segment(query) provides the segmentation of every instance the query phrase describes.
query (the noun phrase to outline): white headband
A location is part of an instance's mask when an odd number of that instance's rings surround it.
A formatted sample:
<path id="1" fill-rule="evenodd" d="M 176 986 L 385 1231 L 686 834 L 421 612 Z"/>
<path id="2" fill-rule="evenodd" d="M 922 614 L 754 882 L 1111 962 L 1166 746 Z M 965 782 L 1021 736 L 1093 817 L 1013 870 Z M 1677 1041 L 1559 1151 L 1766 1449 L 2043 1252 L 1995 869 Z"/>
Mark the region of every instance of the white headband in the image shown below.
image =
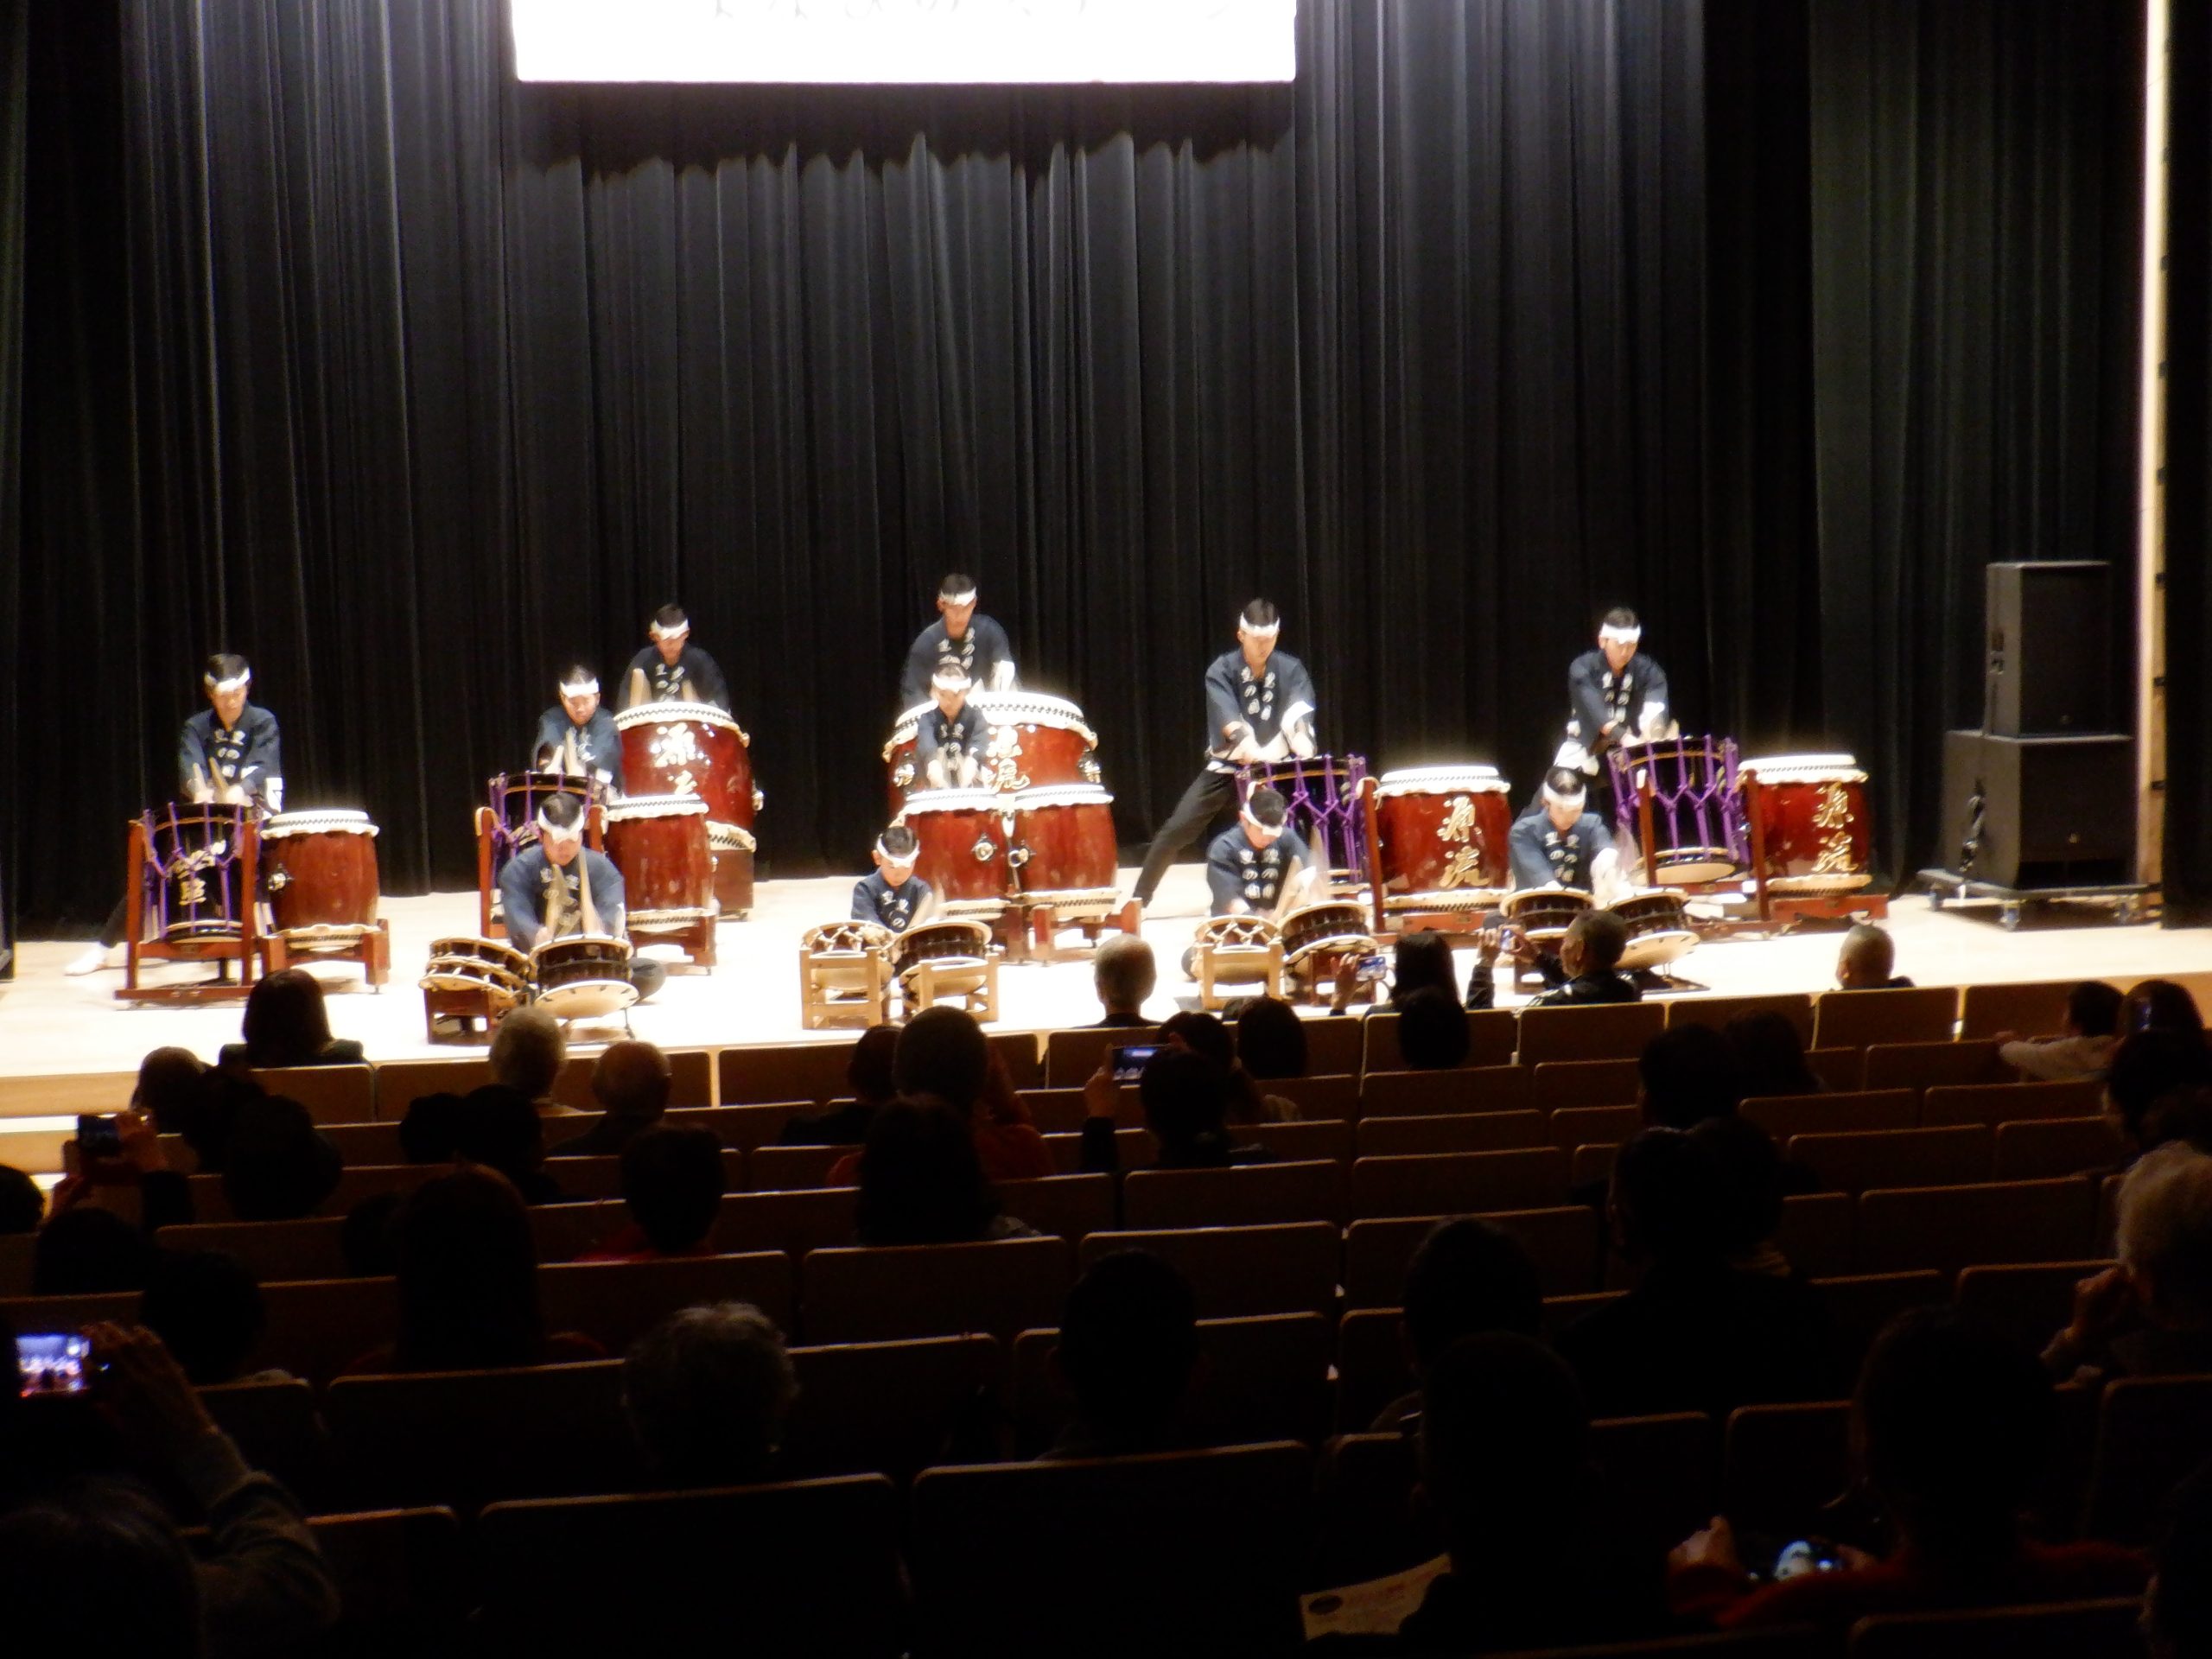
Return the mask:
<path id="1" fill-rule="evenodd" d="M 887 863 L 896 865 L 912 865 L 918 861 L 919 849 L 903 855 L 892 853 L 880 839 L 875 844 L 874 850 Z"/>
<path id="2" fill-rule="evenodd" d="M 211 674 L 203 674 L 203 683 L 211 690 L 219 693 L 227 693 L 238 690 L 248 685 L 252 676 L 249 669 L 232 678 L 218 680 Z"/>
<path id="3" fill-rule="evenodd" d="M 1255 638 L 1264 638 L 1272 639 L 1279 634 L 1281 625 L 1279 621 L 1263 626 L 1252 623 L 1245 620 L 1240 613 L 1236 626 L 1240 632 Z"/>
<path id="4" fill-rule="evenodd" d="M 932 685 L 945 690 L 965 690 L 970 683 L 968 674 L 957 664 L 946 664 L 938 668 L 932 675 Z"/>
<path id="5" fill-rule="evenodd" d="M 664 627 L 657 622 L 649 624 L 649 634 L 655 639 L 664 639 L 687 635 L 691 629 L 688 619 L 682 622 Z"/>
<path id="6" fill-rule="evenodd" d="M 601 689 L 599 682 L 595 677 L 562 683 L 559 689 L 563 696 L 598 695 Z"/>
<path id="7" fill-rule="evenodd" d="M 972 604 L 977 601 L 978 591 L 971 588 L 960 594 L 939 594 L 940 601 L 947 606 L 957 607 Z"/>
<path id="8" fill-rule="evenodd" d="M 536 823 L 542 836 L 560 839 L 580 838 L 584 831 L 581 822 L 575 826 L 563 827 L 550 821 L 541 808 L 536 817 Z"/>
<path id="9" fill-rule="evenodd" d="M 1635 645 L 1640 641 L 1641 626 L 1625 628 L 1608 624 L 1600 627 L 1599 637 L 1601 642 Z"/>
<path id="10" fill-rule="evenodd" d="M 1571 794 L 1564 794 L 1554 791 L 1547 782 L 1541 788 L 1541 796 L 1546 804 L 1565 806 L 1582 804 L 1586 801 L 1586 791 L 1580 788 Z"/>

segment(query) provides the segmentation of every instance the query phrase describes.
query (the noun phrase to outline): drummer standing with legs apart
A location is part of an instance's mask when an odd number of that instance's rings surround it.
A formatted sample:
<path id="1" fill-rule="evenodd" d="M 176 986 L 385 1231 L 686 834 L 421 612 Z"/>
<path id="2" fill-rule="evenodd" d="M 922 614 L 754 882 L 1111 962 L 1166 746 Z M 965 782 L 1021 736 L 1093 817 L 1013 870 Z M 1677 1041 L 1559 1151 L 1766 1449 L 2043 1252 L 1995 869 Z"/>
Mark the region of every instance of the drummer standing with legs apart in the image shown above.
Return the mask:
<path id="1" fill-rule="evenodd" d="M 651 644 L 633 656 L 625 675 L 621 707 L 626 709 L 645 703 L 668 702 L 701 702 L 728 712 L 731 705 L 726 681 L 714 658 L 689 643 L 690 626 L 683 607 L 671 602 L 658 608 L 648 626 Z"/>
<path id="2" fill-rule="evenodd" d="M 1312 723 L 1316 711 L 1312 678 L 1300 660 L 1275 648 L 1281 625 L 1277 607 L 1266 599 L 1255 599 L 1243 608 L 1237 624 L 1238 649 L 1214 660 L 1205 677 L 1207 722 L 1206 761 L 1151 843 L 1133 895 L 1140 905 L 1149 905 L 1169 865 L 1179 853 L 1198 842 L 1212 822 L 1235 799 L 1236 771 L 1243 766 L 1317 752 Z"/>
<path id="3" fill-rule="evenodd" d="M 251 802 L 269 813 L 282 810 L 283 774 L 279 725 L 273 713 L 248 701 L 252 671 L 244 658 L 234 653 L 217 653 L 206 659 L 201 687 L 211 707 L 188 718 L 181 728 L 177 756 L 179 798 L 196 803 Z M 99 941 L 66 965 L 65 973 L 77 976 L 121 963 L 110 958 L 126 936 L 130 906 L 138 896 L 126 894 L 111 914 Z"/>
<path id="4" fill-rule="evenodd" d="M 532 752 L 534 765 L 539 769 L 598 781 L 619 794 L 623 788 L 621 743 L 611 714 L 603 707 L 598 679 L 590 669 L 578 663 L 563 671 L 558 683 L 559 703 L 542 714 Z"/>
<path id="5" fill-rule="evenodd" d="M 915 761 L 922 780 L 933 790 L 976 788 L 992 734 L 983 712 L 966 702 L 970 683 L 969 677 L 956 660 L 938 664 L 929 683 L 934 706 L 923 711 L 917 728 Z"/>
<path id="6" fill-rule="evenodd" d="M 512 947 L 526 954 L 547 941 L 581 935 L 626 939 L 626 890 L 622 874 L 607 856 L 583 846 L 585 804 L 578 796 L 564 793 L 550 797 L 538 809 L 537 841 L 508 861 L 499 877 L 504 922 Z M 628 975 L 641 999 L 650 997 L 663 984 L 667 971 L 661 963 L 632 955 Z"/>
<path id="7" fill-rule="evenodd" d="M 1627 742 L 1667 736 L 1671 721 L 1669 684 L 1663 668 L 1640 651 L 1641 626 L 1634 611 L 1618 607 L 1606 612 L 1599 631 L 1597 649 L 1582 653 L 1569 665 L 1568 689 L 1572 714 L 1554 764 L 1603 781 L 1606 776 L 1603 758 L 1609 750 Z"/>
<path id="8" fill-rule="evenodd" d="M 973 577 L 954 572 L 943 577 L 936 603 L 942 620 L 922 631 L 911 645 L 901 677 L 901 709 L 913 709 L 929 697 L 931 678 L 939 666 L 949 662 L 958 664 L 974 687 L 995 691 L 1013 690 L 1017 683 L 1016 668 L 1007 632 L 992 617 L 977 613 L 978 589 Z"/>

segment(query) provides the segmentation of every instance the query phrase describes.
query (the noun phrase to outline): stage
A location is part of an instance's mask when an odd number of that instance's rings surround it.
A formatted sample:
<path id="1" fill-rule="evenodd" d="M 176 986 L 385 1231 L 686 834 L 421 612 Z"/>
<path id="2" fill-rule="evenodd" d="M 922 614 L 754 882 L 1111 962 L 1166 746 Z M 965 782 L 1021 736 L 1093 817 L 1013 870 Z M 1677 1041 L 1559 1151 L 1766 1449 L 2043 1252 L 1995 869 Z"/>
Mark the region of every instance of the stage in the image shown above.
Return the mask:
<path id="1" fill-rule="evenodd" d="M 2168 976 L 2190 978 L 2202 1000 L 2212 995 L 2212 931 L 2115 925 L 2103 908 L 2057 906 L 2030 911 L 2017 932 L 2002 931 L 1993 906 L 1933 910 L 1923 896 L 1894 900 L 1888 924 L 1897 942 L 1897 970 L 1923 984 Z M 799 1020 L 798 940 L 807 927 L 846 915 L 853 877 L 762 883 L 750 919 L 721 927 L 718 966 L 710 973 L 673 971 L 665 988 L 629 1015 L 633 1034 L 671 1047 L 850 1039 L 850 1032 L 805 1033 Z M 238 1037 L 240 1003 L 162 1007 L 119 1002 L 120 969 L 72 978 L 60 971 L 83 942 L 27 943 L 20 947 L 17 979 L 0 990 L 0 1072 L 17 1076 L 129 1071 L 154 1046 L 181 1045 L 212 1059 L 220 1045 Z M 475 894 L 452 893 L 382 901 L 392 929 L 392 978 L 380 992 L 370 991 L 350 963 L 313 968 L 331 992 L 330 1021 L 334 1035 L 359 1039 L 375 1060 L 478 1052 L 470 1046 L 427 1040 L 419 977 L 432 939 L 476 931 Z M 1718 994 L 1823 990 L 1831 986 L 1840 925 L 1809 926 L 1786 937 L 1703 944 L 1673 970 Z M 1098 1017 L 1086 957 L 1046 963 L 1008 963 L 1001 970 L 1001 1030 L 1086 1024 Z M 1147 1010 L 1165 1018 L 1196 991 L 1176 965 L 1206 901 L 1201 866 L 1190 862 L 1172 869 L 1143 925 L 1160 961 L 1160 987 Z M 620 1036 L 620 1024 L 575 1031 L 580 1045 Z M 205 977 L 206 968 L 156 968 L 161 981 Z M 0 1116 L 38 1109 L 0 1104 Z M 1459 952 L 1463 977 L 1471 953 Z"/>

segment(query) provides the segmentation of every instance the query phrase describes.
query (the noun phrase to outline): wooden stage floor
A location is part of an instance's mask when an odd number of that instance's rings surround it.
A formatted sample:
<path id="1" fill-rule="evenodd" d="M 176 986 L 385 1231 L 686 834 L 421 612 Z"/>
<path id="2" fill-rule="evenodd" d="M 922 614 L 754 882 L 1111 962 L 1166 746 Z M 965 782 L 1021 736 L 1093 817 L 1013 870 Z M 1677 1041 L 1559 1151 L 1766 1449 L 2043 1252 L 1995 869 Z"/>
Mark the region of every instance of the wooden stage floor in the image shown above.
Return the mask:
<path id="1" fill-rule="evenodd" d="M 1993 906 L 1936 912 L 1917 896 L 1894 903 L 1890 924 L 1898 943 L 1898 970 L 1925 984 L 2107 977 L 2124 982 L 2155 976 L 2187 976 L 2212 1004 L 2212 929 L 2165 931 L 2153 925 L 2116 925 L 2104 909 L 2060 905 L 2030 912 L 2017 933 L 2001 931 Z M 805 927 L 846 914 L 852 877 L 763 883 L 751 919 L 721 928 L 719 965 L 711 974 L 673 973 L 664 990 L 630 1015 L 635 1034 L 670 1046 L 743 1045 L 810 1039 L 849 1041 L 849 1033 L 805 1033 L 799 1026 L 797 944 Z M 71 979 L 60 970 L 82 944 L 32 942 L 21 947 L 16 981 L 0 987 L 0 1077 L 128 1070 L 152 1047 L 179 1044 L 209 1057 L 238 1033 L 238 1005 L 130 1006 L 116 1000 L 119 969 Z M 428 1043 L 417 980 L 432 938 L 474 931 L 474 894 L 443 893 L 385 901 L 392 926 L 392 980 L 381 992 L 369 992 L 350 964 L 317 969 L 330 989 L 333 1032 L 361 1040 L 373 1059 L 471 1052 L 458 1045 Z M 1785 938 L 1703 944 L 1675 969 L 1719 994 L 1821 990 L 1830 985 L 1840 927 L 1822 926 Z M 1077 958 L 1047 965 L 1011 964 L 1001 969 L 1002 1029 L 1085 1024 L 1097 1017 L 1086 961 Z M 1185 863 L 1172 871 L 1143 926 L 1160 957 L 1161 985 L 1149 1009 L 1165 1017 L 1193 989 L 1176 965 L 1205 900 L 1201 867 Z M 205 976 L 206 969 L 163 969 L 175 978 Z M 577 1032 L 583 1043 L 620 1033 Z"/>

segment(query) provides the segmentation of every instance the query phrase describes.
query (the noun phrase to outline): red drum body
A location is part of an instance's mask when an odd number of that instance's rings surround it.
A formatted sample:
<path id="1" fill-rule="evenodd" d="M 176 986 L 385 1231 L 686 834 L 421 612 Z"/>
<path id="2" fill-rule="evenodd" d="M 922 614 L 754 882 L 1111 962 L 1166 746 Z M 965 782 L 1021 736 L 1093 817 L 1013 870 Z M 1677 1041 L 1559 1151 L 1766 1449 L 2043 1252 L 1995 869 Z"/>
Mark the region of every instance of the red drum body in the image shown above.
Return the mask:
<path id="1" fill-rule="evenodd" d="M 695 796 L 630 796 L 607 808 L 604 831 L 607 853 L 624 877 L 627 924 L 632 931 L 665 931 L 691 928 L 713 915 L 715 897 L 715 863 L 709 843 L 706 802 Z"/>
<path id="2" fill-rule="evenodd" d="M 243 841 L 251 830 L 251 809 L 240 804 L 173 803 L 145 815 L 149 871 L 161 885 L 156 910 L 162 938 L 170 944 L 237 939 L 243 935 L 244 906 L 252 899 L 241 893 Z"/>
<path id="3" fill-rule="evenodd" d="M 1014 832 L 1009 857 L 1023 898 L 1062 907 L 1089 902 L 1113 907 L 1119 903 L 1117 849 L 1111 812 L 1112 798 L 1102 786 L 1077 784 L 1025 790 L 1013 798 Z"/>
<path id="4" fill-rule="evenodd" d="M 724 919 L 741 919 L 748 914 L 754 899 L 754 857 L 756 844 L 751 831 L 736 825 L 709 822 L 707 829 L 715 894 Z"/>
<path id="5" fill-rule="evenodd" d="M 1592 907 L 1590 895 L 1573 889 L 1524 889 L 1507 895 L 1500 906 L 1504 918 L 1534 945 L 1555 947 L 1577 917 Z"/>
<path id="6" fill-rule="evenodd" d="M 1007 833 L 1003 816 L 1007 801 L 994 791 L 920 791 L 908 796 L 902 817 L 919 839 L 917 868 L 944 905 L 1002 906 L 1011 887 Z"/>
<path id="7" fill-rule="evenodd" d="M 1386 911 L 1478 910 L 1493 907 L 1510 885 L 1507 839 L 1512 821 L 1507 785 L 1492 766 L 1427 766 L 1387 772 L 1379 779 L 1375 794 L 1379 841 L 1377 855 Z"/>
<path id="8" fill-rule="evenodd" d="M 1695 947 L 1697 938 L 1686 922 L 1686 900 L 1678 892 L 1652 891 L 1632 895 L 1609 906 L 1628 925 L 1629 939 L 1619 965 L 1624 972 L 1652 968 L 1676 960 Z"/>
<path id="9" fill-rule="evenodd" d="M 259 865 L 276 931 L 281 933 L 334 929 L 371 930 L 377 924 L 379 892 L 375 843 L 378 830 L 365 812 L 355 810 L 295 811 L 272 817 L 262 825 Z"/>
<path id="10" fill-rule="evenodd" d="M 1043 786 L 1100 784 L 1102 774 L 1095 757 L 1096 737 L 1084 721 L 1080 707 L 1068 700 L 1028 691 L 971 692 L 968 702 L 984 715 L 991 728 L 991 741 L 983 759 L 979 789 L 1016 792 Z M 891 810 L 896 817 L 919 779 L 916 754 L 919 721 L 934 705 L 926 702 L 901 715 L 883 751 Z"/>
<path id="11" fill-rule="evenodd" d="M 1847 753 L 1768 757 L 1741 762 L 1739 772 L 1758 779 L 1756 814 L 1762 842 L 1768 888 L 1777 893 L 1821 893 L 1857 890 L 1870 884 L 1872 823 L 1866 799 L 1866 774 Z"/>
<path id="12" fill-rule="evenodd" d="M 698 796 L 707 803 L 709 821 L 752 829 L 758 810 L 749 755 L 749 739 L 730 715 L 708 703 L 661 702 L 636 706 L 613 717 L 621 738 L 625 780 L 637 792 Z"/>

